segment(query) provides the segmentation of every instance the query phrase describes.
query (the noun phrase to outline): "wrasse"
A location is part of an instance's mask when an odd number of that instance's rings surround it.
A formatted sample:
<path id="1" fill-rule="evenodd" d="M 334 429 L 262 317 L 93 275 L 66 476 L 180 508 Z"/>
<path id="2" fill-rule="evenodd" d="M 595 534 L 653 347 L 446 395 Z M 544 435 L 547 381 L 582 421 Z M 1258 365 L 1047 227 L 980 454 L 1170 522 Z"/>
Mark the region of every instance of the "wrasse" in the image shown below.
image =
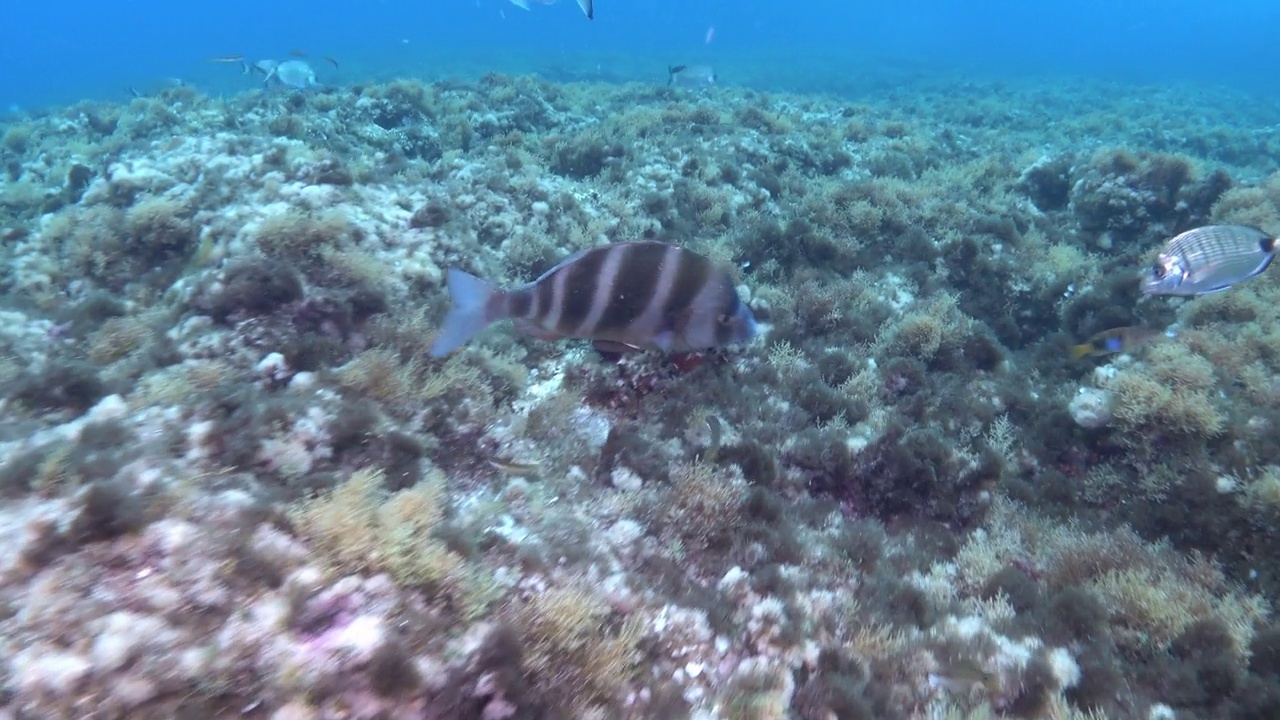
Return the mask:
<path id="1" fill-rule="evenodd" d="M 246 58 L 241 54 L 233 54 L 229 55 L 222 55 L 209 58 L 210 62 L 231 64 L 244 63 Z"/>
<path id="2" fill-rule="evenodd" d="M 515 477 L 528 477 L 533 478 L 538 476 L 540 472 L 540 463 L 536 462 L 520 462 L 491 459 L 489 465 L 507 475 Z"/>
<path id="3" fill-rule="evenodd" d="M 1106 330 L 1095 334 L 1083 343 L 1073 346 L 1071 352 L 1072 359 L 1077 360 L 1087 356 L 1094 357 L 1117 353 L 1129 352 L 1150 341 L 1159 335 L 1156 331 L 1140 326 L 1126 326 Z"/>
<path id="4" fill-rule="evenodd" d="M 530 283 L 507 291 L 455 267 L 448 272 L 448 286 L 453 303 L 432 346 L 430 356 L 439 358 L 457 349 L 494 322 L 513 319 L 518 329 L 544 339 L 578 338 L 591 340 L 602 351 L 657 350 L 668 353 L 694 351 L 750 342 L 758 330 L 752 311 L 739 298 L 729 273 L 704 256 L 676 246 L 655 242 L 623 242 L 592 248 L 573 254 Z"/>
<path id="5" fill-rule="evenodd" d="M 1197 228 L 1177 235 L 1163 246 L 1155 262 L 1143 279 L 1142 290 L 1145 294 L 1190 296 L 1219 292 L 1260 274 L 1272 263 L 1277 250 L 1277 239 L 1258 229 L 1239 225 L 1216 225 Z"/>

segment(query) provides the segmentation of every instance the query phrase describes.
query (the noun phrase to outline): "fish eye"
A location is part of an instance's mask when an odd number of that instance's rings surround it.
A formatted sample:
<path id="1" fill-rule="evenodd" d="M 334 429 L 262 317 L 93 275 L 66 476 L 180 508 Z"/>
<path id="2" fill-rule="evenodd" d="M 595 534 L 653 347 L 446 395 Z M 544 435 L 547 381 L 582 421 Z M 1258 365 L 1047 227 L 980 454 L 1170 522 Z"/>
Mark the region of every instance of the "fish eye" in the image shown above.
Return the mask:
<path id="1" fill-rule="evenodd" d="M 725 314 L 721 314 L 717 316 L 717 322 L 722 325 L 728 325 L 732 323 L 733 319 L 732 315 Z"/>
<path id="2" fill-rule="evenodd" d="M 1166 274 L 1166 269 L 1161 263 L 1157 263 L 1153 265 L 1152 270 L 1153 274 L 1156 279 L 1163 279 Z"/>

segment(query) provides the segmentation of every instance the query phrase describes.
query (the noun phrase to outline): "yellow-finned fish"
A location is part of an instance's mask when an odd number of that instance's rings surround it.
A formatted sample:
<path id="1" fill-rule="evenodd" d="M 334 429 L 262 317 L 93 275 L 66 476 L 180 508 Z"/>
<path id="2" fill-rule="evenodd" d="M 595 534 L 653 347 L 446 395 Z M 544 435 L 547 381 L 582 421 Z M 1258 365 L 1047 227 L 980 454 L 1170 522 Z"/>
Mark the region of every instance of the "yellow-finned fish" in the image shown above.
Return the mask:
<path id="1" fill-rule="evenodd" d="M 757 324 L 749 307 L 739 299 L 731 275 L 706 257 L 674 245 L 657 242 L 622 242 L 590 248 L 571 255 L 532 282 L 507 291 L 455 267 L 448 272 L 448 287 L 453 303 L 430 350 L 431 357 L 441 357 L 457 349 L 493 322 L 510 319 L 524 332 L 544 339 L 579 338 L 591 340 L 603 351 L 656 350 L 668 353 L 697 351 L 748 343 L 757 334 Z"/>
<path id="2" fill-rule="evenodd" d="M 1110 329 L 1097 333 L 1083 343 L 1073 346 L 1071 352 L 1072 359 L 1076 360 L 1088 356 L 1093 357 L 1124 352 L 1129 352 L 1146 343 L 1158 336 L 1157 332 L 1149 328 L 1138 326 L 1126 326 Z"/>
<path id="3" fill-rule="evenodd" d="M 1215 225 L 1201 227 L 1182 233 L 1167 241 L 1150 270 L 1144 276 L 1141 289 L 1145 294 L 1191 296 L 1219 292 L 1258 275 L 1270 265 L 1277 251 L 1277 239 L 1258 229 L 1239 225 Z"/>

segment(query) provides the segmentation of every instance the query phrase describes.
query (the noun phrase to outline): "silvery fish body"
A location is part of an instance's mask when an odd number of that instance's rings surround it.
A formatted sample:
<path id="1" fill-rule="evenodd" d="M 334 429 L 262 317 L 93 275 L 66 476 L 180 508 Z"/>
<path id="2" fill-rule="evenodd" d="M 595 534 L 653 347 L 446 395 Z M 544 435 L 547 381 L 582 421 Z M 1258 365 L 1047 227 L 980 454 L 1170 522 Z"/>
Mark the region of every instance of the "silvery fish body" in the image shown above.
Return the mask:
<path id="1" fill-rule="evenodd" d="M 529 284 L 505 291 L 457 268 L 450 268 L 448 282 L 453 305 L 432 346 L 431 355 L 437 358 L 452 352 L 493 322 L 510 318 L 523 330 L 548 339 L 575 338 L 590 339 L 603 349 L 649 349 L 667 352 L 687 352 L 750 342 L 758 329 L 750 309 L 739 299 L 729 273 L 703 256 L 680 247 L 656 242 L 625 242 L 591 248 L 572 255 Z"/>
<path id="2" fill-rule="evenodd" d="M 1146 294 L 1158 294 L 1191 296 L 1223 291 L 1264 271 L 1274 259 L 1277 246 L 1277 240 L 1257 228 L 1235 225 L 1217 225 L 1197 228 L 1177 235 L 1165 244 L 1152 267 L 1143 278 L 1142 291 Z"/>
<path id="3" fill-rule="evenodd" d="M 315 71 L 309 64 L 301 60 L 289 60 L 277 64 L 267 76 L 268 82 L 273 78 L 285 86 L 300 89 L 310 88 L 318 85 Z"/>
<path id="4" fill-rule="evenodd" d="M 717 78 L 713 69 L 707 66 L 699 65 L 677 65 L 668 68 L 669 75 L 668 86 L 695 89 L 707 88 L 715 85 Z"/>

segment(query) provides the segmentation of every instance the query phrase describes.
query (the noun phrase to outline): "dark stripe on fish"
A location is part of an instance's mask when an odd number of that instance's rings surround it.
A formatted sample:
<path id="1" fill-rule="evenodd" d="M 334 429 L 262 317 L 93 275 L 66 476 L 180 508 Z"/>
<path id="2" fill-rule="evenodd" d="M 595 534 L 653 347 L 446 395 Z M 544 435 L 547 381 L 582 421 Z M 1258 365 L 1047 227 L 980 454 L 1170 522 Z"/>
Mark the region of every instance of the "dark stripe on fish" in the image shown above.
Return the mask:
<path id="1" fill-rule="evenodd" d="M 730 344 L 734 339 L 734 329 L 731 323 L 723 320 L 734 317 L 739 310 L 740 300 L 730 284 L 727 288 L 728 296 L 721 305 L 721 310 L 716 319 L 715 334 L 715 340 L 718 345 Z M 726 278 L 726 285 L 729 278 Z"/>
<path id="2" fill-rule="evenodd" d="M 533 317 L 534 303 L 535 293 L 524 289 L 520 289 L 507 294 L 507 315 L 513 318 L 526 319 Z"/>
<path id="3" fill-rule="evenodd" d="M 565 335 L 574 335 L 590 313 L 596 289 L 600 280 L 601 269 L 609 253 L 618 249 L 612 246 L 588 252 L 553 275 L 557 285 L 563 287 L 564 291 L 560 314 L 554 325 L 556 331 Z"/>
<path id="4" fill-rule="evenodd" d="M 713 268 L 709 260 L 677 249 L 675 275 L 669 293 L 662 300 L 662 312 L 661 317 L 662 329 L 674 329 L 677 319 L 688 310 L 692 302 L 702 289 L 708 280 Z"/>
<path id="5" fill-rule="evenodd" d="M 604 254 L 604 260 L 595 279 L 595 285 L 591 292 L 590 310 L 587 316 L 576 328 L 574 334 L 581 337 L 597 337 L 601 319 L 618 292 L 619 277 L 630 272 L 628 259 L 633 250 L 627 243 L 610 247 Z"/>
<path id="6" fill-rule="evenodd" d="M 648 243 L 638 243 L 621 246 L 617 249 L 626 253 L 622 258 L 622 271 L 616 279 L 608 303 L 595 328 L 597 334 L 613 335 L 625 329 L 637 320 L 648 307 L 659 284 L 662 261 L 666 254 L 667 246 Z"/>

